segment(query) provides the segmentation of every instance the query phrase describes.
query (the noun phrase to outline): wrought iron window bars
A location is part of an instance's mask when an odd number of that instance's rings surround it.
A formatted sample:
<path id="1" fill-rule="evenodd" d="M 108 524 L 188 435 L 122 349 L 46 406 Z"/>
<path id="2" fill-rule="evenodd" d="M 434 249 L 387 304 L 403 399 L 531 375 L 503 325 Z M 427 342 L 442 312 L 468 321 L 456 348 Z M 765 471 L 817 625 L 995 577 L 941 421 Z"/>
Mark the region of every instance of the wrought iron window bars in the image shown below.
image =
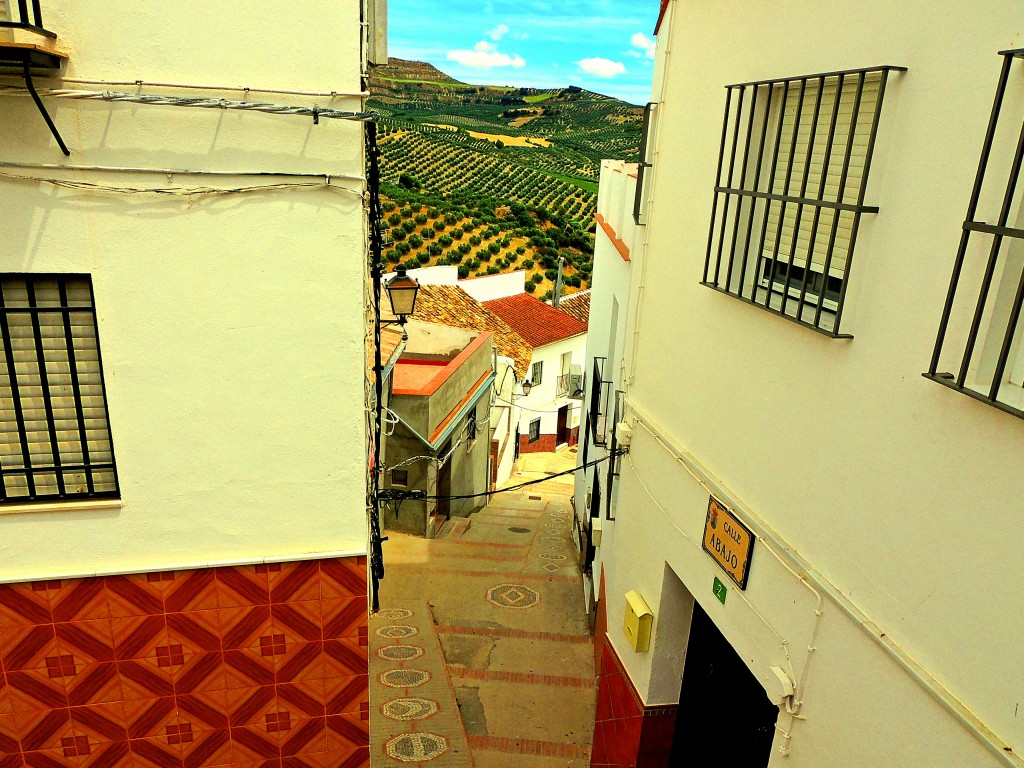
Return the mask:
<path id="1" fill-rule="evenodd" d="M 1016 146 L 1009 158 L 1009 172 L 1001 196 L 986 196 L 986 179 L 994 153 L 998 163 L 1005 157 L 1000 126 L 1014 62 L 1024 58 L 1024 48 L 998 52 L 1003 59 L 992 108 L 949 286 L 929 367 L 924 377 L 1024 419 L 1024 375 L 1024 341 L 1021 337 L 1020 319 L 1024 296 L 1024 235 L 1019 184 L 1024 152 L 1024 123 L 1016 140 Z M 995 223 L 988 223 L 980 217 L 979 207 L 984 207 L 983 199 L 999 202 Z M 1019 112 L 1024 113 L 1024 85 L 1016 80 L 1012 101 Z M 959 362 L 955 373 L 942 370 L 944 355 L 952 350 Z M 991 237 L 987 249 L 977 240 Z M 977 288 L 965 287 L 965 283 L 977 280 Z M 1015 216 L 1014 226 L 1009 226 L 1011 215 Z M 972 310 L 969 301 L 976 296 Z"/>
<path id="2" fill-rule="evenodd" d="M 12 18 L 8 20 L 0 20 L 0 28 L 10 28 L 27 30 L 51 38 L 56 38 L 56 34 L 44 28 L 42 18 L 40 0 L 32 0 L 31 7 L 31 15 L 27 0 L 17 0 L 16 6 L 13 2 L 6 3 Z M 16 10 L 18 16 L 14 16 Z"/>
<path id="3" fill-rule="evenodd" d="M 6 404 L 0 424 L 0 504 L 119 497 L 119 491 L 108 417 L 91 280 L 87 275 L 3 274 L 0 279 L 0 397 Z"/>
<path id="4" fill-rule="evenodd" d="M 604 380 L 604 369 L 607 359 L 603 357 L 594 357 L 589 420 L 590 435 L 594 445 L 603 447 L 607 445 L 606 423 L 611 392 L 611 380 Z"/>
<path id="5" fill-rule="evenodd" d="M 728 85 L 709 235 L 702 284 L 834 338 L 852 338 L 839 331 L 861 215 L 879 211 L 864 201 L 888 74 L 906 68 L 886 66 Z"/>

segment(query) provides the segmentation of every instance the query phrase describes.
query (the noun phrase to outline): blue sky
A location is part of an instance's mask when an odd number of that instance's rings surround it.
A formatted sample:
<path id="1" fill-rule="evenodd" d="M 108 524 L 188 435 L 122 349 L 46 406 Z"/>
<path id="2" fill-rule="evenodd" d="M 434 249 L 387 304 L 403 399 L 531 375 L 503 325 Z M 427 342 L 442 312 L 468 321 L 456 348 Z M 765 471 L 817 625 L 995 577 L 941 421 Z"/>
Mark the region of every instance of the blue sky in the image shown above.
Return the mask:
<path id="1" fill-rule="evenodd" d="M 552 88 L 574 85 L 638 104 L 648 101 L 653 64 L 653 30 L 659 10 L 658 0 L 390 0 L 388 4 L 389 24 L 389 52 L 392 56 L 429 62 L 451 76 L 468 83 Z"/>

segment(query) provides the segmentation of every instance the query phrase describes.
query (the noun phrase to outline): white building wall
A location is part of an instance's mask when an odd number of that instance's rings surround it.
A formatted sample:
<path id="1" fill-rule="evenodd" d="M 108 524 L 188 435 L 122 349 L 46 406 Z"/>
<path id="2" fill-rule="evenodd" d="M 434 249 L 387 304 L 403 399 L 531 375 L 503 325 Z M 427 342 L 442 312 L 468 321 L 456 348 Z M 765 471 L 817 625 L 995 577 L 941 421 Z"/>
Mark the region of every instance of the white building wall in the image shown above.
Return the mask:
<path id="1" fill-rule="evenodd" d="M 65 178 L 111 187 L 162 187 L 179 191 L 175 196 L 61 188 L 38 180 L 0 178 L 0 272 L 89 272 L 93 280 L 109 413 L 122 502 L 87 512 L 73 502 L 52 511 L 0 515 L 0 539 L 8 553 L 2 578 L 10 580 L 342 551 L 365 551 L 365 448 L 362 385 L 365 240 L 362 200 L 362 124 L 341 121 L 232 111 L 46 99 L 49 110 L 73 154 L 63 159 L 28 95 L 5 96 L 0 118 L 0 161 L 31 165 L 3 170 L 19 176 Z M 296 23 L 295 10 L 264 0 L 184 7 L 164 0 L 140 4 L 65 0 L 43 3 L 44 21 L 70 56 L 69 78 L 360 93 L 360 7 L 356 0 L 305 10 L 309 23 Z M 66 84 L 78 88 L 255 100 L 361 110 L 361 98 Z M 182 192 L 191 187 L 239 188 L 274 183 L 309 187 L 207 196 Z M 196 171 L 178 174 L 71 170 L 82 165 Z M 331 174 L 330 188 L 318 177 L 257 177 L 251 173 Z"/>
<path id="2" fill-rule="evenodd" d="M 525 270 L 517 270 L 512 272 L 476 277 L 458 281 L 458 285 L 468 294 L 478 301 L 483 302 L 524 293 L 526 274 Z"/>
<path id="3" fill-rule="evenodd" d="M 580 424 L 581 401 L 557 395 L 557 381 L 561 373 L 561 357 L 563 353 L 571 353 L 571 364 L 582 365 L 585 355 L 587 334 L 585 333 L 535 348 L 531 360 L 531 365 L 526 374 L 526 378 L 531 378 L 534 363 L 542 362 L 542 382 L 538 385 L 534 385 L 529 395 L 517 399 L 517 403 L 522 409 L 519 422 L 519 434 L 529 435 L 529 425 L 532 420 L 540 418 L 540 434 L 555 435 L 557 427 L 557 411 L 564 406 L 569 406 L 567 428 L 572 429 Z"/>
<path id="4" fill-rule="evenodd" d="M 634 655 L 619 630 L 624 592 L 637 588 L 651 606 L 659 605 L 668 564 L 771 693 L 776 689 L 766 670 L 791 663 L 803 703 L 799 722 L 783 716 L 771 765 L 1019 765 L 1024 739 L 1018 682 L 1024 677 L 1019 606 L 1024 579 L 1013 565 L 1021 559 L 1024 427 L 1020 420 L 922 379 L 931 353 L 1001 62 L 998 51 L 1019 46 L 1024 33 L 1017 4 L 849 3 L 834 4 L 822 15 L 795 1 L 718 6 L 675 0 L 661 30 L 657 61 L 660 110 L 646 255 L 635 248 L 632 288 L 637 344 L 627 364 L 627 397 L 635 437 L 620 480 L 617 523 L 605 526 L 602 553 L 608 585 L 609 636 L 646 704 L 669 703 L 679 683 L 651 673 L 680 640 L 670 627 L 656 625 L 652 651 Z M 727 84 L 880 65 L 907 65 L 909 72 L 889 79 L 866 201 L 881 208 L 862 222 L 843 322 L 853 341 L 832 340 L 701 286 Z M 723 574 L 699 546 L 710 491 L 735 509 L 758 532 L 748 589 L 742 593 L 732 584 L 724 607 L 711 594 L 712 579 Z M 817 598 L 809 587 L 822 594 L 820 625 L 815 633 Z"/>

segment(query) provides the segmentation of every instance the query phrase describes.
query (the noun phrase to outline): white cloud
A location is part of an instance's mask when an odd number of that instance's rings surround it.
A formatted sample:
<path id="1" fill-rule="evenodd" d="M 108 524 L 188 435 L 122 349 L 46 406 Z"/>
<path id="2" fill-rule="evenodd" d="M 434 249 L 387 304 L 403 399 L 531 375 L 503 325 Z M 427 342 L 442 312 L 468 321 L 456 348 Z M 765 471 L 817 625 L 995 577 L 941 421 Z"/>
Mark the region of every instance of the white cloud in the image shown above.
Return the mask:
<path id="1" fill-rule="evenodd" d="M 622 63 L 599 57 L 584 59 L 577 63 L 581 70 L 585 73 L 604 78 L 611 78 L 627 72 L 626 68 Z"/>
<path id="2" fill-rule="evenodd" d="M 490 38 L 496 41 L 500 41 L 510 30 L 508 26 L 502 23 L 486 33 Z"/>
<path id="3" fill-rule="evenodd" d="M 470 50 L 451 50 L 447 52 L 447 59 L 471 68 L 482 69 L 489 69 L 499 67 L 509 67 L 520 68 L 526 66 L 526 61 L 518 54 L 511 55 L 499 52 L 496 44 L 485 41 L 480 41 Z"/>
<path id="4" fill-rule="evenodd" d="M 630 44 L 635 48 L 640 49 L 646 58 L 653 59 L 655 55 L 655 41 L 649 38 L 641 32 L 636 32 L 630 39 Z"/>

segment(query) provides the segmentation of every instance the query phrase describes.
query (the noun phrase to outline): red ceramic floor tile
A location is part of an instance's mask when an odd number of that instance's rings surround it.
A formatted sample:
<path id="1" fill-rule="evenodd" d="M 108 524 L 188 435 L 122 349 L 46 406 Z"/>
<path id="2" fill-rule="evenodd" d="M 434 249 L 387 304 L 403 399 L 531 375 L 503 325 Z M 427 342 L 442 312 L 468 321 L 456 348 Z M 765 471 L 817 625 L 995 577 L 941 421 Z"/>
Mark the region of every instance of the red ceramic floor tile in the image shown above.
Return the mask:
<path id="1" fill-rule="evenodd" d="M 309 719 L 322 717 L 326 714 L 325 699 L 325 682 L 321 679 L 276 685 L 276 692 L 279 708 L 295 711 L 300 719 Z"/>
<path id="2" fill-rule="evenodd" d="M 272 620 L 275 633 L 285 634 L 286 638 L 294 642 L 300 642 L 319 641 L 322 636 L 321 604 L 319 600 L 314 600 L 271 605 Z"/>
<path id="3" fill-rule="evenodd" d="M 369 736 L 368 723 L 360 719 L 358 715 L 346 714 L 348 715 L 332 715 L 327 718 L 327 728 L 328 752 L 366 747 L 369 743 Z"/>
<path id="4" fill-rule="evenodd" d="M 113 662 L 103 662 L 78 666 L 74 676 L 65 679 L 65 688 L 69 706 L 74 707 L 113 702 L 123 701 L 123 693 L 117 663 Z"/>
<path id="5" fill-rule="evenodd" d="M 318 754 L 327 752 L 327 741 L 325 717 L 296 721 L 281 742 L 281 757 L 287 757 L 308 754 Z"/>
<path id="6" fill-rule="evenodd" d="M 65 622 L 54 624 L 60 652 L 73 655 L 77 661 L 84 663 L 106 662 L 115 660 L 112 625 L 109 619 L 95 619 L 97 620 Z"/>
<path id="7" fill-rule="evenodd" d="M 7 714 L 5 715 L 0 715 L 0 755 L 17 753 L 21 751 L 19 736 L 13 715 Z"/>
<path id="8" fill-rule="evenodd" d="M 133 740 L 156 737 L 164 733 L 167 725 L 176 721 L 177 717 L 176 701 L 172 696 L 159 699 L 132 701 L 124 703 L 125 722 L 129 738 Z"/>
<path id="9" fill-rule="evenodd" d="M 251 726 L 231 727 L 231 736 L 235 757 L 240 762 L 248 762 L 271 759 L 280 759 L 280 746 L 277 739 L 270 736 L 265 727 Z"/>
<path id="10" fill-rule="evenodd" d="M 614 716 L 610 699 L 610 693 L 607 685 L 607 681 L 602 678 L 599 684 L 596 700 L 596 721 L 609 720 Z"/>
<path id="11" fill-rule="evenodd" d="M 170 745 L 166 737 L 133 740 L 128 743 L 132 754 L 132 765 L 136 768 L 183 768 L 183 760 L 180 749 L 175 745 Z"/>
<path id="12" fill-rule="evenodd" d="M 176 572 L 174 580 L 169 583 L 164 593 L 164 602 L 165 610 L 169 613 L 215 610 L 219 607 L 218 593 L 216 575 L 214 569 L 200 569 L 198 570 Z"/>
<path id="13" fill-rule="evenodd" d="M 275 671 L 272 659 L 263 656 L 258 649 L 249 648 L 245 649 L 224 651 L 226 689 L 246 688 L 253 686 L 272 686 L 275 682 Z"/>
<path id="14" fill-rule="evenodd" d="M 13 709 L 10 698 L 9 686 L 2 669 L 0 669 L 0 716 L 11 714 Z"/>
<path id="15" fill-rule="evenodd" d="M 108 742 L 99 744 L 95 750 L 82 764 L 82 768 L 131 768 L 132 764 L 128 741 Z"/>
<path id="16" fill-rule="evenodd" d="M 358 636 L 358 628 L 367 625 L 368 617 L 365 599 L 357 596 L 352 598 L 321 600 L 322 629 L 324 639 L 333 639 Z"/>
<path id="17" fill-rule="evenodd" d="M 327 715 L 333 715 L 352 713 L 359 713 L 364 703 L 368 702 L 368 676 L 362 675 L 346 679 L 325 680 L 325 704 Z"/>
<path id="18" fill-rule="evenodd" d="M 163 595 L 158 585 L 148 581 L 144 575 L 118 575 L 105 577 L 104 581 L 109 613 L 112 619 L 133 616 L 153 616 L 163 614 Z"/>
<path id="19" fill-rule="evenodd" d="M 215 571 L 218 608 L 263 605 L 269 604 L 270 599 L 268 575 L 265 571 L 257 572 L 255 566 L 218 567 Z"/>
<path id="20" fill-rule="evenodd" d="M 350 750 L 329 750 L 328 757 L 330 764 L 336 768 L 369 768 L 371 764 L 368 746 Z"/>
<path id="21" fill-rule="evenodd" d="M 13 713 L 20 719 L 20 713 L 53 709 L 67 706 L 67 696 L 63 677 L 50 677 L 50 673 L 44 670 L 21 670 L 7 673 L 9 702 Z"/>
<path id="22" fill-rule="evenodd" d="M 278 706 L 275 689 L 272 685 L 256 688 L 233 690 L 228 692 L 229 719 L 231 727 L 252 725 L 256 723 L 263 722 L 266 714 L 277 710 Z"/>
<path id="23" fill-rule="evenodd" d="M 175 696 L 179 720 L 190 722 L 196 731 L 224 730 L 229 727 L 228 691 L 212 691 Z"/>
<path id="24" fill-rule="evenodd" d="M 358 558 L 343 558 L 341 559 L 329 559 L 320 561 L 320 577 L 321 599 L 345 599 L 355 597 L 365 597 L 367 593 L 367 580 L 366 565 L 358 563 Z"/>
<path id="25" fill-rule="evenodd" d="M 279 684 L 311 680 L 322 680 L 325 676 L 325 660 L 323 644 L 319 642 L 297 643 L 288 648 L 286 653 L 273 659 L 276 680 Z"/>
<path id="26" fill-rule="evenodd" d="M 26 752 L 22 754 L 23 764 L 29 768 L 78 768 L 78 761 L 77 757 L 69 757 L 65 755 L 65 750 L 62 748 L 53 750 Z"/>
<path id="27" fill-rule="evenodd" d="M 18 737 L 23 751 L 36 751 L 58 749 L 61 745 L 61 739 L 73 735 L 73 725 L 69 710 L 65 708 L 22 713 L 16 715 L 15 726 L 18 732 Z"/>
<path id="28" fill-rule="evenodd" d="M 93 740 L 99 742 L 112 742 L 125 741 L 128 737 L 123 704 L 118 701 L 71 708 L 70 712 L 73 725 L 76 732 L 88 735 Z"/>
<path id="29" fill-rule="evenodd" d="M 215 731 L 204 731 L 193 734 L 193 740 L 183 742 L 181 752 L 185 768 L 203 768 L 226 765 L 233 765 L 235 760 L 235 754 L 230 738 L 230 733 L 226 728 Z"/>
<path id="30" fill-rule="evenodd" d="M 186 654 L 207 653 L 221 650 L 220 614 L 218 610 L 193 611 L 184 613 L 167 613 L 166 619 L 169 642 L 181 644 Z"/>
<path id="31" fill-rule="evenodd" d="M 329 754 L 326 752 L 321 753 L 305 753 L 301 755 L 282 757 L 282 768 L 332 768 Z"/>
<path id="32" fill-rule="evenodd" d="M 154 615 L 148 615 L 111 618 L 111 626 L 115 655 L 118 660 L 152 658 L 156 656 L 156 648 L 170 644 L 165 618 L 162 612 Z"/>
<path id="33" fill-rule="evenodd" d="M 49 601 L 45 593 L 33 591 L 30 585 L 24 584 L 0 584 L 0 631 L 7 628 L 28 626 L 48 623 L 52 620 L 49 605 Z"/>
<path id="34" fill-rule="evenodd" d="M 42 624 L 42 625 L 14 628 L 0 634 L 0 642 L 4 643 L 0 650 L 0 659 L 5 672 L 27 669 L 47 668 L 46 658 L 57 657 L 60 653 L 53 624 Z"/>
<path id="35" fill-rule="evenodd" d="M 228 650 L 256 647 L 260 647 L 260 638 L 273 634 L 272 623 L 269 605 L 224 607 L 218 609 L 219 619 L 219 630 L 223 649 Z"/>
<path id="36" fill-rule="evenodd" d="M 48 592 L 52 617 L 54 622 L 87 621 L 109 618 L 109 608 L 104 579 L 98 578 L 61 580 L 58 587 Z"/>
<path id="37" fill-rule="evenodd" d="M 367 647 L 359 644 L 358 640 L 348 639 L 330 640 L 324 643 L 324 678 L 327 679 L 367 674 L 369 666 Z"/>
<path id="38" fill-rule="evenodd" d="M 173 683 L 175 694 L 183 694 L 213 691 L 222 691 L 226 689 L 227 685 L 225 664 L 223 654 L 219 652 L 188 655 L 184 656 L 183 663 L 179 666 L 175 667 L 173 673 Z"/>
<path id="39" fill-rule="evenodd" d="M 303 601 L 316 601 L 320 599 L 321 587 L 320 582 L 319 565 L 318 561 L 301 561 L 281 564 L 280 570 L 269 572 L 268 577 L 270 593 L 272 603 L 281 603 Z"/>
<path id="40" fill-rule="evenodd" d="M 173 696 L 174 692 L 173 679 L 173 667 L 169 665 L 161 666 L 156 659 L 137 659 L 117 662 L 118 671 L 121 679 L 123 697 L 125 701 L 140 699 L 161 698 Z"/>

